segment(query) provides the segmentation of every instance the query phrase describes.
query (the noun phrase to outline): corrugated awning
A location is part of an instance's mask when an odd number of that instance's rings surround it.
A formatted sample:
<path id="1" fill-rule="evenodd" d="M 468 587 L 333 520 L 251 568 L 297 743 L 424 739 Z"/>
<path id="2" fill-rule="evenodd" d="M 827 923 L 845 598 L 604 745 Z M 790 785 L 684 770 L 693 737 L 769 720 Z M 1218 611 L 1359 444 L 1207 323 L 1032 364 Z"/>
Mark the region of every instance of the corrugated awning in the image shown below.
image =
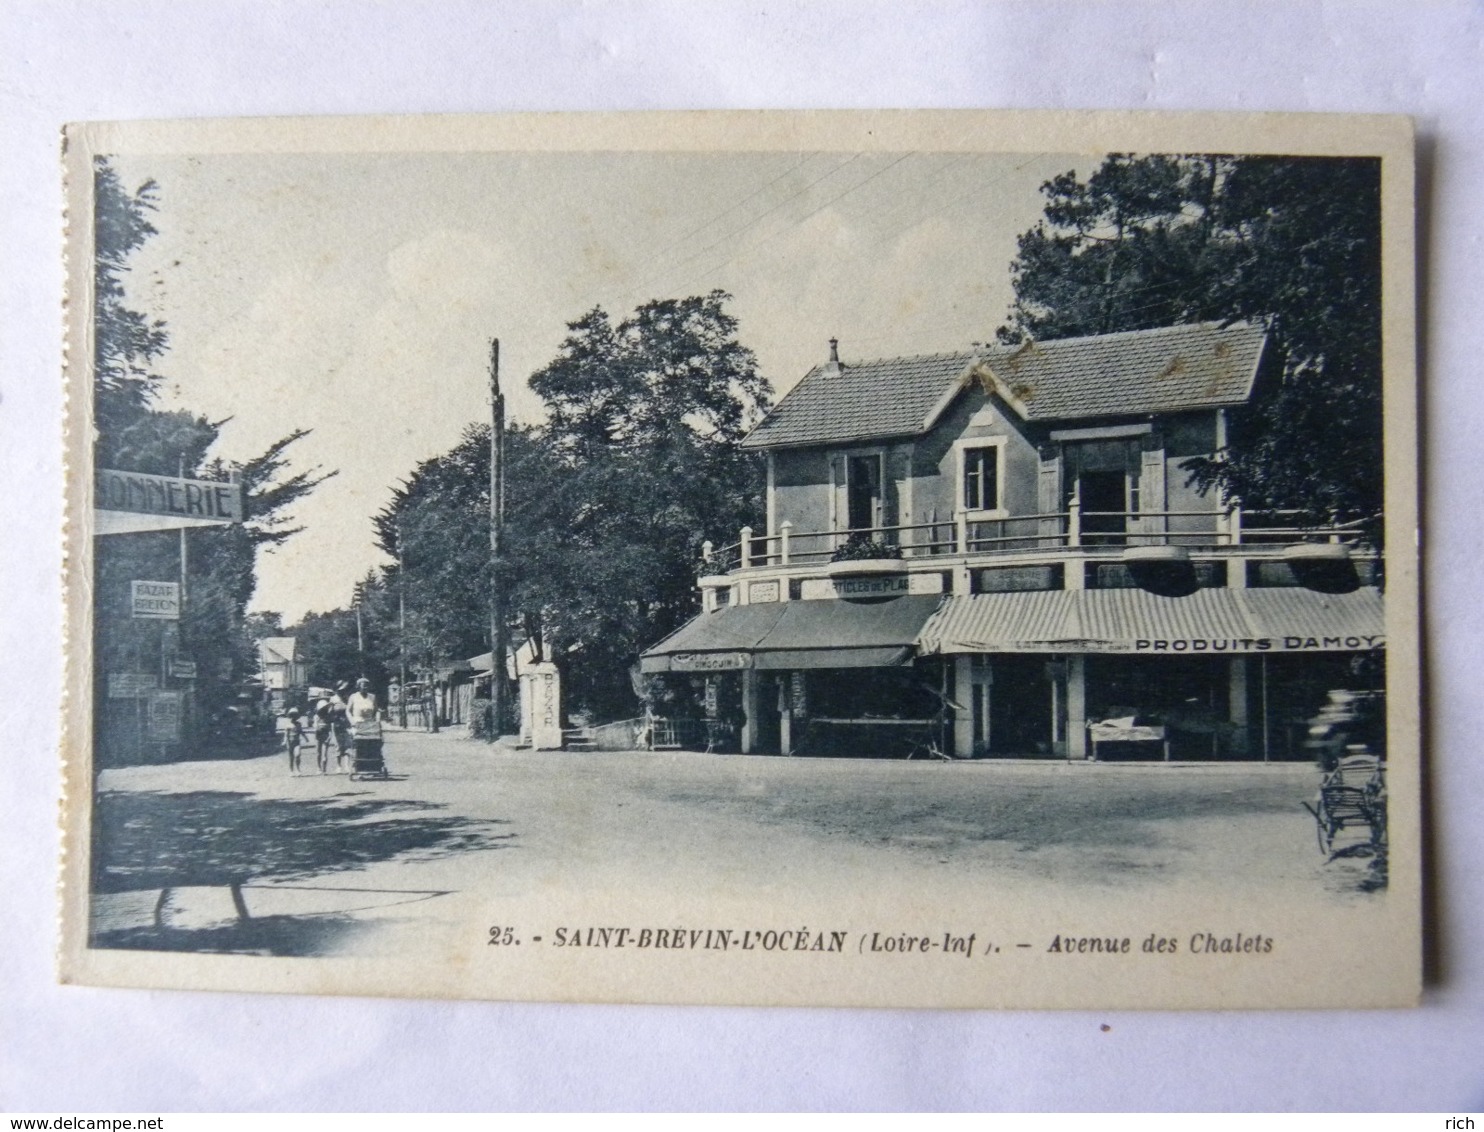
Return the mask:
<path id="1" fill-rule="evenodd" d="M 784 602 L 754 605 L 730 606 L 698 615 L 673 634 L 647 650 L 641 657 L 641 670 L 646 673 L 675 671 L 702 672 L 752 667 L 751 653 L 782 616 Z"/>
<path id="2" fill-rule="evenodd" d="M 915 639 L 943 599 L 939 596 L 910 595 L 875 603 L 836 600 L 797 601 L 730 607 L 698 616 L 674 634 L 642 654 L 641 667 L 644 672 L 708 672 L 753 667 L 766 670 L 793 670 L 819 668 L 888 667 L 910 662 Z"/>
<path id="3" fill-rule="evenodd" d="M 1375 638 L 1376 644 L 1362 647 L 1384 647 L 1385 621 L 1384 597 L 1375 587 L 1365 587 L 1349 594 L 1333 595 L 1292 588 L 1267 588 L 1244 591 L 1245 601 L 1257 627 L 1267 636 L 1288 638 L 1297 636 L 1339 648 L 1355 648 L 1345 642 L 1355 638 L 1366 640 Z"/>
<path id="4" fill-rule="evenodd" d="M 780 603 L 785 612 L 757 647 L 756 667 L 769 670 L 863 667 L 891 667 L 911 661 L 914 644 L 924 626 L 943 601 L 940 595 L 910 595 L 873 603 L 838 600 L 814 600 Z"/>
<path id="5" fill-rule="evenodd" d="M 1373 587 L 1340 596 L 1293 588 L 1244 590 L 1211 588 L 1183 597 L 1167 597 L 1136 589 L 1034 592 L 950 597 L 925 625 L 917 643 L 920 654 L 997 652 L 1170 654 L 1365 650 L 1385 646 L 1384 601 Z"/>

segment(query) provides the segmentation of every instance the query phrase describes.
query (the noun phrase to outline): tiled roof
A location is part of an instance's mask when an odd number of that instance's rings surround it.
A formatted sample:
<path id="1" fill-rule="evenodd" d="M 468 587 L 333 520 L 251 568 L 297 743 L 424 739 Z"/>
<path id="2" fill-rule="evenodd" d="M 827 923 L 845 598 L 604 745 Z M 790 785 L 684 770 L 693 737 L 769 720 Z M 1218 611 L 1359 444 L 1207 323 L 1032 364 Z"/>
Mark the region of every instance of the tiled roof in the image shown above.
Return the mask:
<path id="1" fill-rule="evenodd" d="M 886 436 L 914 435 L 922 431 L 924 420 L 949 388 L 962 379 L 974 357 L 971 351 L 846 363 L 839 373 L 829 366 L 816 366 L 742 442 L 744 448 L 763 448 L 846 442 Z"/>
<path id="2" fill-rule="evenodd" d="M 1205 323 L 1031 343 L 1017 347 L 989 346 L 977 353 L 963 352 L 846 363 L 838 373 L 832 366 L 815 367 L 743 441 L 744 447 L 758 448 L 851 442 L 870 438 L 915 435 L 927 430 L 932 414 L 973 370 L 989 378 L 1012 407 L 1026 420 L 1056 421 L 1169 412 L 1242 404 L 1249 398 L 1265 335 L 1254 325 Z"/>
<path id="3" fill-rule="evenodd" d="M 1249 324 L 1203 323 L 1026 344 L 1019 347 L 991 346 L 982 359 L 1008 397 L 1026 419 L 1051 420 L 1170 412 L 1242 404 L 1250 395 L 1264 339 L 1262 328 Z"/>
<path id="4" fill-rule="evenodd" d="M 267 637 L 260 640 L 262 663 L 293 663 L 297 658 L 296 637 Z"/>

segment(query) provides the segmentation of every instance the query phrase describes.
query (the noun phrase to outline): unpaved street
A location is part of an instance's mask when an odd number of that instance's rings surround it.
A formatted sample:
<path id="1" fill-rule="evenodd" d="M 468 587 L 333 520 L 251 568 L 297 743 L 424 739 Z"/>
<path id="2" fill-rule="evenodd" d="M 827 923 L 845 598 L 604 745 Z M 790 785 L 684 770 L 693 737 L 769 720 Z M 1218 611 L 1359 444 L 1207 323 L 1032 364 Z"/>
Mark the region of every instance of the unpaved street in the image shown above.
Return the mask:
<path id="1" fill-rule="evenodd" d="M 94 939 L 105 946 L 307 954 L 380 952 L 411 936 L 454 930 L 483 910 L 542 891 L 613 894 L 641 882 L 648 890 L 759 896 L 889 881 L 891 892 L 913 892 L 952 882 L 1016 893 L 1134 900 L 1183 890 L 1243 898 L 1358 903 L 1373 899 L 1370 859 L 1358 855 L 1324 863 L 1302 802 L 1313 793 L 1316 772 L 1308 765 L 1189 766 L 794 759 L 667 753 L 540 753 L 491 748 L 454 733 L 390 733 L 387 744 L 391 781 L 352 782 L 340 775 L 290 777 L 284 756 L 123 768 L 100 775 L 101 848 L 95 860 Z"/>

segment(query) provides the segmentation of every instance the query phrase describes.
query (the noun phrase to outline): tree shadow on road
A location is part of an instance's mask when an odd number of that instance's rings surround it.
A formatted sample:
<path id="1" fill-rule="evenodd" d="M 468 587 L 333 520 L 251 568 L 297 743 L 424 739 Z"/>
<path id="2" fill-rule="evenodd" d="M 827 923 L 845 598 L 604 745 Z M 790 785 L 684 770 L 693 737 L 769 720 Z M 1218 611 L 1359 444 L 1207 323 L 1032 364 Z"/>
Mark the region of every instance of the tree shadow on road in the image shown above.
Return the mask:
<path id="1" fill-rule="evenodd" d="M 344 915 L 271 916 L 180 927 L 139 915 L 130 923 L 98 924 L 97 910 L 118 895 L 196 889 L 231 891 L 249 883 L 279 882 L 391 861 L 424 861 L 472 852 L 515 847 L 516 833 L 501 828 L 509 823 L 444 814 L 445 805 L 350 795 L 300 800 L 268 799 L 241 792 L 197 791 L 193 792 L 102 792 L 97 799 L 94 820 L 92 888 L 95 898 L 94 946 L 290 955 L 324 954 L 366 926 Z"/>
<path id="2" fill-rule="evenodd" d="M 324 956 L 348 948 L 357 938 L 373 930 L 374 926 L 343 915 L 280 915 L 198 928 L 179 928 L 157 925 L 146 925 L 95 932 L 91 942 L 94 947 L 108 949 L 188 952 L 294 957 Z"/>
<path id="3" fill-rule="evenodd" d="M 94 822 L 94 892 L 111 892 L 193 885 L 219 885 L 306 876 L 334 870 L 350 869 L 393 859 L 426 860 L 474 851 L 510 847 L 516 835 L 499 829 L 508 823 L 438 813 L 447 807 L 425 802 L 337 797 L 299 800 L 267 799 L 240 792 L 198 791 L 194 792 L 104 792 L 98 796 Z"/>

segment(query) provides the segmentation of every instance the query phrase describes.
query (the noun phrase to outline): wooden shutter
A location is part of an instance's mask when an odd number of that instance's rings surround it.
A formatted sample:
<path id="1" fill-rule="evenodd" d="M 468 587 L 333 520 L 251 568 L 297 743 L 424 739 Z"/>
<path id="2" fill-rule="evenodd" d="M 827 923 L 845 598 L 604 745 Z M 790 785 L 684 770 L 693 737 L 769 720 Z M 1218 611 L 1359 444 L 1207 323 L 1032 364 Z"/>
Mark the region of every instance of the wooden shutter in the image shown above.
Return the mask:
<path id="1" fill-rule="evenodd" d="M 1167 530 L 1167 521 L 1161 513 L 1167 510 L 1166 470 L 1166 454 L 1162 436 L 1158 433 L 1152 433 L 1143 438 L 1139 472 L 1139 509 L 1143 516 L 1137 521 L 1137 528 L 1140 533 L 1151 535 L 1161 534 Z"/>
<path id="2" fill-rule="evenodd" d="M 1043 515 L 1051 515 L 1062 511 L 1062 453 L 1059 445 L 1049 444 L 1041 446 L 1038 476 L 1038 496 L 1037 511 Z M 1048 545 L 1060 545 L 1059 536 L 1063 533 L 1062 520 L 1053 518 L 1040 520 L 1040 535 L 1057 537 L 1057 541 Z"/>

